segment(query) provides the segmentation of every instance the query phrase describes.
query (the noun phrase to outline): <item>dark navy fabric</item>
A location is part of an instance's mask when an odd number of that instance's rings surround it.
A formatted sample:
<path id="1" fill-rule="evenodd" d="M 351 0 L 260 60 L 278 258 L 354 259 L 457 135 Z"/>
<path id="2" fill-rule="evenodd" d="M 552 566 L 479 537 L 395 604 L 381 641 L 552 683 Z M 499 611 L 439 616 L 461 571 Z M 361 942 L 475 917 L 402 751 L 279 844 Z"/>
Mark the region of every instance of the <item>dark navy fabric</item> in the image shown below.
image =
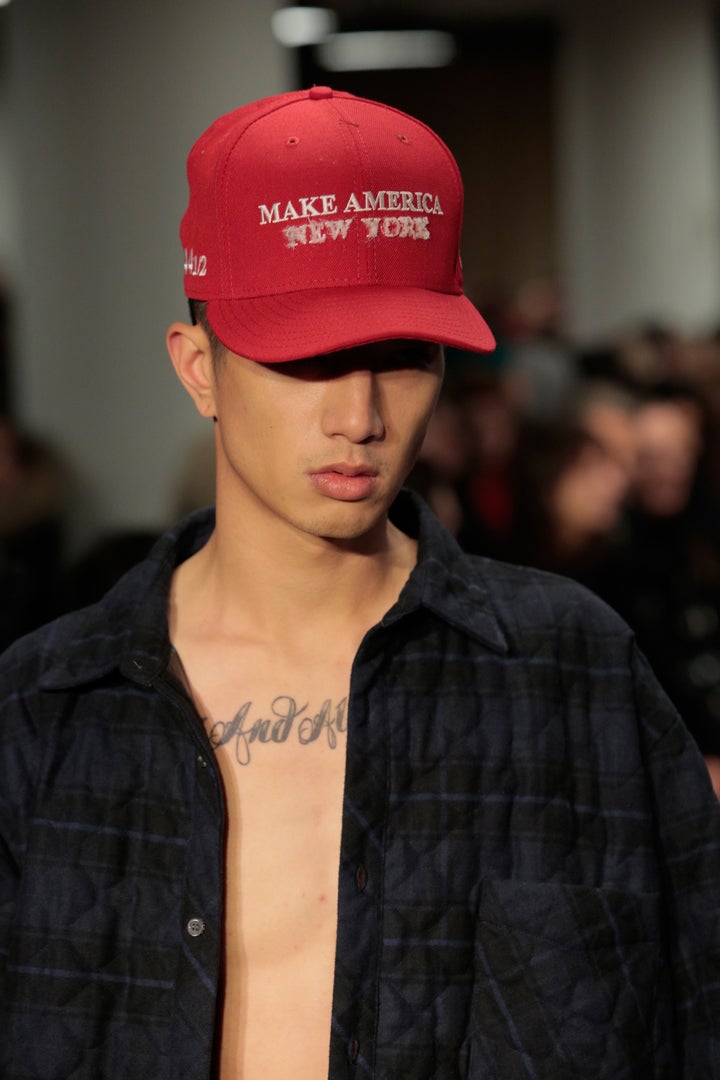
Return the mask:
<path id="1" fill-rule="evenodd" d="M 619 618 L 585 589 L 559 577 L 464 555 L 418 499 L 403 493 L 392 512 L 398 526 L 420 539 L 419 562 L 394 608 L 366 635 L 352 667 L 329 1076 L 394 1080 L 720 1079 L 720 815 L 700 755 Z M 213 1076 L 214 1022 L 221 968 L 224 805 L 218 770 L 199 718 L 173 677 L 165 607 L 173 568 L 208 539 L 214 521 L 204 512 L 175 529 L 97 605 L 56 622 L 14 645 L 0 661 L 0 1077 L 4 1080 L 204 1080 Z"/>

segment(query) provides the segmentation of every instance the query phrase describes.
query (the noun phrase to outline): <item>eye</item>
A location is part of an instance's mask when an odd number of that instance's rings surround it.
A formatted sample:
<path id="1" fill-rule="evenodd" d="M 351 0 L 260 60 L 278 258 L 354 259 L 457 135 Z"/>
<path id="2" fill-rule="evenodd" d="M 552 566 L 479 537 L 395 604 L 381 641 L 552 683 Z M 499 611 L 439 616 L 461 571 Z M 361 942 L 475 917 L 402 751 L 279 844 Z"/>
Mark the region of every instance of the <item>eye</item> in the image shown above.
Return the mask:
<path id="1" fill-rule="evenodd" d="M 309 357 L 270 365 L 274 374 L 305 381 L 314 381 L 328 377 L 328 363 L 325 357 Z"/>
<path id="2" fill-rule="evenodd" d="M 440 346 L 425 342 L 413 342 L 409 341 L 392 349 L 382 360 L 381 367 L 386 370 L 410 369 L 421 370 L 426 370 L 434 366 L 441 356 Z"/>

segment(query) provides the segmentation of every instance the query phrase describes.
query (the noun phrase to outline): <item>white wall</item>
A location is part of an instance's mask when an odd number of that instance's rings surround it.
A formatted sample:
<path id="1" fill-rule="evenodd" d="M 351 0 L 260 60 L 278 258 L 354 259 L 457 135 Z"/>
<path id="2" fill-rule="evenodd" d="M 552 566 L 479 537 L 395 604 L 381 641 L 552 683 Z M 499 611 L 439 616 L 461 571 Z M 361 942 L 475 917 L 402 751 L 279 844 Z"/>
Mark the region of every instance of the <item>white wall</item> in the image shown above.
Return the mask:
<path id="1" fill-rule="evenodd" d="M 12 151 L 13 141 L 13 121 L 9 97 L 9 76 L 6 60 L 7 43 L 2 31 L 8 26 L 9 10 L 0 8 L 0 281 L 2 281 L 7 268 L 14 260 L 19 244 L 16 224 L 17 218 L 18 192 L 16 178 L 16 159 Z"/>
<path id="2" fill-rule="evenodd" d="M 716 44 L 712 33 L 716 5 L 708 0 L 637 0 L 632 4 L 617 0 L 568 4 L 559 85 L 561 252 L 571 329 L 580 340 L 600 340 L 651 318 L 694 332 L 716 324 L 720 316 L 720 136 Z"/>
<path id="3" fill-rule="evenodd" d="M 0 112 L 0 121 L 11 110 L 17 158 L 9 184 L 21 197 L 2 255 L 18 303 L 17 378 L 19 413 L 26 426 L 57 443 L 77 477 L 70 546 L 83 547 L 101 527 L 162 527 L 172 514 L 176 479 L 189 443 L 204 427 L 175 377 L 164 349 L 164 329 L 175 318 L 186 318 L 178 228 L 186 200 L 185 159 L 191 143 L 216 116 L 248 100 L 290 88 L 289 56 L 271 38 L 268 19 L 275 5 L 268 0 L 59 0 L 17 0 L 1 14 L 11 21 L 10 101 Z"/>

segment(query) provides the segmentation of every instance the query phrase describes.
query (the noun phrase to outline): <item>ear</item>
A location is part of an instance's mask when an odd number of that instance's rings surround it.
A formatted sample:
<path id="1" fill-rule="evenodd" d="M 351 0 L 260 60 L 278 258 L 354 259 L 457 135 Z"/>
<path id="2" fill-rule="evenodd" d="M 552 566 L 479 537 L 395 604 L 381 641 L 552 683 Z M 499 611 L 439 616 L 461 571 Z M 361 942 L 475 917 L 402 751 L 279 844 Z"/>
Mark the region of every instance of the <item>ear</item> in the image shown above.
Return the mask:
<path id="1" fill-rule="evenodd" d="M 167 348 L 174 367 L 179 379 L 192 398 L 200 414 L 208 419 L 216 414 L 215 397 L 215 385 L 212 353 L 207 335 L 201 326 L 175 322 L 169 327 L 166 337 Z"/>

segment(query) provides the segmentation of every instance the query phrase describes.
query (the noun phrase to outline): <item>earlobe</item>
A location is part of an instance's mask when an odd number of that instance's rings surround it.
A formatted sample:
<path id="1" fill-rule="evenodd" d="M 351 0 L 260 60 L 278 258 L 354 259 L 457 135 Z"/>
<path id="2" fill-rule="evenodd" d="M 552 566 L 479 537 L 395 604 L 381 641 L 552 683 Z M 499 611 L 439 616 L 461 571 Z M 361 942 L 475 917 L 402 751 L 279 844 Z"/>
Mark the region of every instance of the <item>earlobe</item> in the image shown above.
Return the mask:
<path id="1" fill-rule="evenodd" d="M 210 344 L 207 335 L 201 326 L 175 322 L 169 327 L 166 337 L 167 349 L 179 379 L 192 398 L 201 415 L 209 419 L 216 414 L 212 354 Z"/>

